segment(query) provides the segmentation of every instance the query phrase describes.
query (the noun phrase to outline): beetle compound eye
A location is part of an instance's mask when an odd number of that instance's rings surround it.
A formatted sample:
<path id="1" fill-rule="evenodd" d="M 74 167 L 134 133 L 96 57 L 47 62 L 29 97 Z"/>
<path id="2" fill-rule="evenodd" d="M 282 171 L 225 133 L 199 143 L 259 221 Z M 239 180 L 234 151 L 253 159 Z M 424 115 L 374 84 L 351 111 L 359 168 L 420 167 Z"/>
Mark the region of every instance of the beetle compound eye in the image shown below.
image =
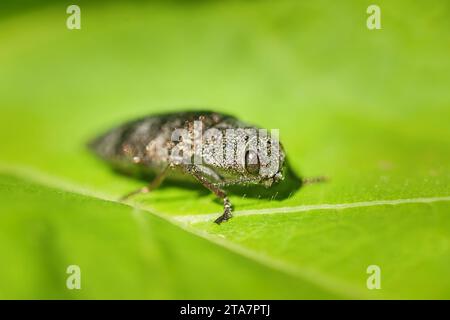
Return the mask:
<path id="1" fill-rule="evenodd" d="M 257 153 L 254 151 L 250 150 L 246 152 L 245 157 L 245 168 L 247 172 L 251 174 L 255 174 L 259 173 L 260 167 L 259 159 Z"/>

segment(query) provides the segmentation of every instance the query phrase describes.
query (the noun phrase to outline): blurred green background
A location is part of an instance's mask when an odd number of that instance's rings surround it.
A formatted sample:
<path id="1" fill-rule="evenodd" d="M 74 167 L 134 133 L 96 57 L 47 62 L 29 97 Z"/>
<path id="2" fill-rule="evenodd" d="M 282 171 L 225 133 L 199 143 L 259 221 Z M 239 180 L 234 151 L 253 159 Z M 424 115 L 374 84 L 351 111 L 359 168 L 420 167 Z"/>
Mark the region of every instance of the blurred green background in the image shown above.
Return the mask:
<path id="1" fill-rule="evenodd" d="M 283 1 L 20 1 L 2 1 L 0 9 L 0 298 L 158 298 L 292 298 L 450 298 L 450 220 L 449 214 L 450 121 L 450 3 L 446 1 L 375 1 L 380 6 L 382 30 L 369 30 L 366 25 L 368 1 Z M 221 212 L 221 206 L 209 193 L 169 186 L 133 200 L 132 206 L 110 201 L 143 184 L 115 174 L 86 151 L 85 142 L 112 125 L 146 114 L 190 109 L 209 109 L 228 113 L 263 127 L 280 129 L 280 136 L 294 170 L 304 176 L 328 175 L 330 182 L 304 187 L 287 199 L 258 199 L 232 195 L 237 217 L 220 227 L 208 221 L 196 222 L 190 216 Z M 411 199 L 411 203 L 353 208 L 302 211 L 299 206 L 392 200 Z M 82 290 L 66 289 L 66 267 L 72 263 L 81 266 Z M 66 29 L 66 7 L 74 3 L 81 7 L 81 30 Z M 366 267 L 375 264 L 381 267 L 381 290 L 366 289 Z M 297 213 L 239 216 L 239 211 L 298 207 Z"/>

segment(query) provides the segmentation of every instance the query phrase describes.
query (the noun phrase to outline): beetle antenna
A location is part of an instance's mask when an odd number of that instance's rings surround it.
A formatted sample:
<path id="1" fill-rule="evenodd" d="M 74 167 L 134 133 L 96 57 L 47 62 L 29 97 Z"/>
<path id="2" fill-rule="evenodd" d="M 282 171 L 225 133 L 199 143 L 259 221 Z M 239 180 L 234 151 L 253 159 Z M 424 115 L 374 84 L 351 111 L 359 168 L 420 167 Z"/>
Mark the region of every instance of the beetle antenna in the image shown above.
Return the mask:
<path id="1" fill-rule="evenodd" d="M 325 182 L 329 181 L 329 178 L 325 176 L 319 176 L 315 177 L 303 178 L 301 180 L 303 185 L 307 185 L 312 184 Z"/>

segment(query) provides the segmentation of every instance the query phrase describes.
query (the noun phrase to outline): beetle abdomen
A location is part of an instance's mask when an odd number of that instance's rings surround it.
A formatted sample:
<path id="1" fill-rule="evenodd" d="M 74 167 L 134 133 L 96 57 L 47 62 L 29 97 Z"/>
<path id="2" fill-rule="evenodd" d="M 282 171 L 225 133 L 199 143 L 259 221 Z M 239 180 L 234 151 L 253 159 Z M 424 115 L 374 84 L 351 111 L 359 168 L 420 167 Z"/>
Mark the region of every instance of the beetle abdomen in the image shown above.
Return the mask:
<path id="1" fill-rule="evenodd" d="M 169 156 L 171 149 L 177 143 L 171 140 L 174 129 L 185 128 L 189 129 L 195 120 L 202 120 L 205 127 L 225 127 L 230 128 L 242 125 L 235 117 L 208 111 L 196 111 L 194 112 L 169 113 L 145 117 L 137 120 L 131 121 L 110 130 L 92 141 L 89 145 L 90 149 L 100 157 L 115 167 L 123 171 L 128 172 L 139 170 L 142 171 L 150 171 L 159 170 L 166 166 L 169 162 Z"/>

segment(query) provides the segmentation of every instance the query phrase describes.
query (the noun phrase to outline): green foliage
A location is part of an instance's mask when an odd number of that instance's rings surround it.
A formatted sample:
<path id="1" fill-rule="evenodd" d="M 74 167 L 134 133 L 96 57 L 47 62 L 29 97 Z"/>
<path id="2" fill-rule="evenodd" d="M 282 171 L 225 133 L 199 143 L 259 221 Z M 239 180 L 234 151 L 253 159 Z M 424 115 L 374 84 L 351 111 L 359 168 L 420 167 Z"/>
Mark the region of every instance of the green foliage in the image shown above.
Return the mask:
<path id="1" fill-rule="evenodd" d="M 365 26 L 367 3 L 358 1 L 301 3 L 297 1 L 197 2 L 186 4 L 175 2 L 87 3 L 81 5 L 82 29 L 69 31 L 65 26 L 65 8 L 56 4 L 24 10 L 12 8 L 0 17 L 0 160 L 3 174 L 0 178 L 0 255 L 0 298 L 372 298 L 450 298 L 450 279 L 446 273 L 450 262 L 449 200 L 450 157 L 448 121 L 450 117 L 450 67 L 449 54 L 448 2 L 378 1 L 382 11 L 382 30 L 369 31 Z M 220 212 L 222 206 L 200 188 L 184 189 L 170 183 L 151 194 L 133 199 L 132 207 L 102 199 L 113 199 L 143 184 L 117 175 L 89 154 L 84 143 L 111 125 L 149 113 L 196 108 L 206 108 L 229 113 L 266 128 L 277 128 L 294 170 L 304 176 L 327 175 L 330 182 L 304 187 L 284 199 L 280 196 L 261 198 L 235 193 L 230 197 L 237 212 L 235 219 L 219 227 L 209 222 L 177 223 L 180 216 Z M 239 211 L 315 205 L 444 197 L 444 201 L 406 203 L 261 215 L 255 214 L 239 217 Z M 82 266 L 83 290 L 75 292 L 65 289 L 65 270 L 69 263 Z M 373 263 L 382 269 L 382 290 L 366 289 L 366 268 Z"/>

